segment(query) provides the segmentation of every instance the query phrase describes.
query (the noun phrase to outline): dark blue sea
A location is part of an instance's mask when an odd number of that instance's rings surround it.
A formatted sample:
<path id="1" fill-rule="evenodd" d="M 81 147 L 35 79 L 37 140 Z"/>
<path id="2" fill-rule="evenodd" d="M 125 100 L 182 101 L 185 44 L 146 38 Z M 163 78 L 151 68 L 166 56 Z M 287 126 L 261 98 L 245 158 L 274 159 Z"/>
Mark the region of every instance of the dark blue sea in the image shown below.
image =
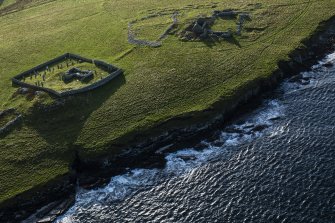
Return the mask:
<path id="1" fill-rule="evenodd" d="M 330 66 L 335 62 L 335 53 L 328 56 L 310 71 L 302 73 L 297 77 L 285 81 L 272 93 L 263 97 L 261 105 L 223 129 L 213 132 L 213 136 L 202 139 L 195 148 L 181 148 L 176 152 L 165 154 L 166 167 L 162 169 L 132 169 L 126 174 L 112 177 L 110 182 L 106 187 L 93 190 L 78 189 L 75 205 L 63 216 L 58 219 L 57 223 L 84 222 L 92 223 L 129 222 L 155 222 L 159 223 L 188 222 L 269 223 L 335 223 L 335 67 Z"/>

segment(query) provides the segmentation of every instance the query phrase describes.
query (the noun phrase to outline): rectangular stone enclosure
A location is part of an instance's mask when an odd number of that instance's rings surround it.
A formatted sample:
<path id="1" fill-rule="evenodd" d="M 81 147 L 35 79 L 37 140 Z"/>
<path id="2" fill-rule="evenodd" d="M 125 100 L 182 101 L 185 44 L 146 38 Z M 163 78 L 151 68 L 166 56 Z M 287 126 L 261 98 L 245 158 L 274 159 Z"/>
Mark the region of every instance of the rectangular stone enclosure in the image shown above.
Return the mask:
<path id="1" fill-rule="evenodd" d="M 57 97 L 61 97 L 79 94 L 80 93 L 91 91 L 104 85 L 112 80 L 119 75 L 123 73 L 122 70 L 112 65 L 102 61 L 90 59 L 85 58 L 78 55 L 67 53 L 63 55 L 53 59 L 49 61 L 39 65 L 31 69 L 19 74 L 12 78 L 13 86 L 18 86 L 31 89 L 38 91 L 43 91 L 49 93 L 49 94 Z M 35 79 L 38 73 L 41 77 L 41 72 L 44 72 L 43 80 L 47 70 L 51 71 L 50 67 L 56 66 L 59 68 L 58 64 L 66 60 L 77 61 L 80 63 L 86 63 L 90 64 L 98 69 L 102 70 L 108 74 L 106 76 L 98 80 L 93 83 L 80 87 L 76 89 L 71 89 L 64 91 L 60 91 L 50 88 L 43 86 L 43 83 L 34 84 L 25 82 L 26 78 L 31 78 L 35 75 Z M 59 78 L 62 80 L 62 77 Z"/>

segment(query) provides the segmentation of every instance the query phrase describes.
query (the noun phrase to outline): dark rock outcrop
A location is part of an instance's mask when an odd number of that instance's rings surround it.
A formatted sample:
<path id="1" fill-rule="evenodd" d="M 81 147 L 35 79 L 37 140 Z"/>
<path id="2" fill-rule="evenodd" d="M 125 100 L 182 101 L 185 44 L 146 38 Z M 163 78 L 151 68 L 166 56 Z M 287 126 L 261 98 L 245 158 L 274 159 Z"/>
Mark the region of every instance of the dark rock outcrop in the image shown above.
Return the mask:
<path id="1" fill-rule="evenodd" d="M 141 166 L 144 160 L 147 165 L 155 163 L 164 163 L 164 158 L 157 155 L 151 155 L 161 148 L 171 144 L 178 145 L 181 141 L 190 141 L 195 138 L 199 139 L 199 135 L 204 135 L 208 130 L 220 125 L 223 121 L 235 116 L 237 112 L 241 110 L 241 106 L 246 104 L 246 102 L 265 91 L 271 90 L 285 77 L 289 77 L 289 75 L 297 75 L 300 71 L 305 71 L 327 53 L 334 49 L 335 25 L 335 16 L 327 22 L 321 24 L 317 32 L 307 40 L 303 42 L 306 48 L 297 49 L 289 53 L 289 61 L 282 61 L 278 63 L 278 68 L 272 75 L 267 78 L 254 81 L 242 89 L 238 89 L 238 94 L 228 100 L 225 98 L 212 105 L 209 109 L 202 111 L 194 112 L 170 119 L 151 128 L 150 131 L 143 131 L 124 141 L 115 142 L 110 146 L 112 151 L 121 151 L 117 154 L 113 153 L 85 159 L 81 158 L 80 165 L 76 165 L 76 169 L 80 169 L 82 173 L 91 171 L 93 177 L 101 178 L 103 174 L 108 178 L 112 175 L 119 175 L 126 167 L 133 166 Z M 4 222 L 22 219 L 34 210 L 38 209 L 51 202 L 57 201 L 61 198 L 66 198 L 75 192 L 75 180 L 69 181 L 69 176 L 67 175 L 44 187 L 39 189 L 39 193 L 29 191 L 14 198 L 12 200 L 2 204 L 0 208 L 0 221 Z M 174 149 L 174 146 L 170 146 L 166 151 Z M 300 66 L 302 62 L 305 66 Z M 200 149 L 202 145 L 198 145 Z"/>
<path id="2" fill-rule="evenodd" d="M 327 62 L 329 63 L 325 63 L 323 66 L 327 68 L 330 68 L 334 66 L 334 63 L 332 62 Z"/>

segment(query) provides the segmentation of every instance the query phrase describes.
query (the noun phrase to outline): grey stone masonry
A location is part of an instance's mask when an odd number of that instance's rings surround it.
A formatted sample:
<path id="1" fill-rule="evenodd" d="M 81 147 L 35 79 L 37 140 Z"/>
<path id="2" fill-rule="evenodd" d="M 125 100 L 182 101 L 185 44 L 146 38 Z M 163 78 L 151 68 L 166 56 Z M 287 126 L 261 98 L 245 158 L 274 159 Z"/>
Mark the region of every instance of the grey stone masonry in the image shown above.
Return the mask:
<path id="1" fill-rule="evenodd" d="M 16 117 L 8 122 L 3 126 L 0 126 L 0 137 L 8 133 L 9 132 L 17 125 L 22 121 L 22 115 L 17 113 L 15 109 L 11 108 L 0 112 L 0 119 L 7 115 L 12 115 L 12 114 L 16 116 Z"/>
<path id="2" fill-rule="evenodd" d="M 12 78 L 12 82 L 13 86 L 20 86 L 20 87 L 32 89 L 36 91 L 43 91 L 48 93 L 51 95 L 58 97 L 62 97 L 66 96 L 79 94 L 84 92 L 91 91 L 104 85 L 119 75 L 123 73 L 122 70 L 112 65 L 102 61 L 85 58 L 75 54 L 69 53 L 63 55 L 53 59 L 49 61 L 39 65 L 31 69 L 19 74 Z M 83 62 L 92 63 L 98 67 L 108 72 L 109 74 L 108 76 L 92 84 L 85 87 L 79 89 L 71 90 L 64 92 L 58 92 L 52 89 L 43 87 L 42 85 L 35 85 L 26 83 L 22 81 L 26 78 L 31 77 L 31 75 L 36 75 L 41 72 L 45 71 L 46 67 L 48 70 L 50 66 L 65 60 L 66 59 L 73 59 L 78 60 Z"/>
<path id="3" fill-rule="evenodd" d="M 135 45 L 145 46 L 154 47 L 159 47 L 163 44 L 160 42 L 156 41 L 152 41 L 136 39 L 136 36 L 133 30 L 132 29 L 132 23 L 129 23 L 128 26 L 128 42 Z"/>
<path id="4" fill-rule="evenodd" d="M 69 70 L 62 75 L 62 78 L 65 83 L 68 82 L 69 82 L 75 79 L 79 80 L 82 82 L 86 82 L 94 78 L 94 76 L 93 71 L 89 70 L 82 70 L 78 68 L 74 67 Z M 44 76 L 43 77 L 44 79 Z"/>
<path id="5" fill-rule="evenodd" d="M 228 9 L 229 10 L 223 10 L 221 11 L 217 10 L 213 12 L 213 16 L 224 18 L 236 18 L 238 14 L 238 12 Z"/>
<path id="6" fill-rule="evenodd" d="M 245 21 L 251 20 L 251 16 L 247 13 L 239 12 L 228 9 L 229 10 L 225 10 L 219 11 L 220 10 L 213 11 L 212 16 L 208 17 L 200 17 L 195 20 L 187 27 L 180 33 L 181 40 L 185 41 L 202 40 L 227 39 L 232 38 L 234 34 L 241 35 Z M 237 25 L 236 32 L 229 28 L 225 31 L 220 31 L 212 30 L 211 28 L 218 19 L 227 20 L 237 20 Z"/>

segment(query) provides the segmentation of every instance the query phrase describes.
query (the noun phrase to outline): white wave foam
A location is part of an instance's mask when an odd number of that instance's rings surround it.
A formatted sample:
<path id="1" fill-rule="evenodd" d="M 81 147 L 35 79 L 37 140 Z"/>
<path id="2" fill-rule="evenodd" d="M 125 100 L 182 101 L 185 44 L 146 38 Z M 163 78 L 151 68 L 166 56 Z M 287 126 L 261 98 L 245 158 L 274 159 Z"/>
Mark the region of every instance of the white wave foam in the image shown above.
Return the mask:
<path id="1" fill-rule="evenodd" d="M 317 87 L 324 79 L 324 77 L 329 75 L 330 74 L 335 72 L 335 52 L 333 53 L 328 55 L 323 59 L 319 61 L 316 65 L 312 66 L 312 70 L 310 71 L 303 72 L 298 75 L 301 75 L 301 78 L 297 78 L 297 80 L 292 80 L 294 81 L 287 80 L 283 82 L 282 87 L 285 93 L 289 94 L 289 93 L 308 88 L 313 87 Z M 329 65 L 327 64 L 332 64 L 333 66 L 326 66 L 324 65 Z"/>
<path id="2" fill-rule="evenodd" d="M 222 131 L 219 139 L 214 142 L 215 143 L 221 142 L 225 146 L 236 146 L 240 145 L 244 143 L 250 142 L 263 135 L 264 131 L 273 125 L 273 120 L 278 119 L 284 115 L 284 106 L 277 100 L 269 100 L 264 102 L 264 106 L 254 112 L 243 122 L 239 124 L 235 124 L 228 127 L 229 131 Z"/>
<path id="3" fill-rule="evenodd" d="M 328 63 L 330 63 L 335 65 L 335 52 L 333 53 L 328 55 L 317 64 L 312 67 L 312 69 L 316 69 L 320 68 L 324 65 Z"/>
<path id="4" fill-rule="evenodd" d="M 102 210 L 105 205 L 123 199 L 127 196 L 134 192 L 138 189 L 145 186 L 149 186 L 153 184 L 157 175 L 159 171 L 156 169 L 135 169 L 126 174 L 113 177 L 108 185 L 102 188 L 91 190 L 86 190 L 79 188 L 76 195 L 76 201 L 74 206 L 62 217 L 58 218 L 57 223 L 70 223 L 75 222 L 72 216 L 74 213 L 83 211 L 86 209 L 93 209 Z"/>
<path id="5" fill-rule="evenodd" d="M 199 151 L 193 148 L 188 148 L 166 155 L 166 166 L 163 170 L 155 169 L 135 169 L 126 174 L 118 176 L 112 177 L 110 182 L 106 187 L 93 190 L 78 189 L 75 205 L 63 216 L 57 219 L 57 223 L 74 223 L 76 214 L 89 210 L 102 210 L 112 202 L 124 199 L 141 188 L 153 185 L 166 177 L 178 176 L 189 172 L 223 153 L 228 149 L 242 144 L 251 142 L 256 139 L 262 136 L 265 132 L 269 133 L 269 137 L 273 137 L 285 131 L 285 126 L 272 127 L 275 119 L 276 120 L 284 115 L 285 107 L 279 100 L 266 100 L 261 108 L 257 109 L 245 118 L 230 126 L 224 129 L 214 141 L 203 141 L 202 143 L 206 148 Z M 285 81 L 282 85 L 282 89 L 286 95 L 290 91 L 312 86 L 319 77 L 318 70 L 324 71 L 324 64 L 331 62 L 335 63 L 335 53 L 329 55 L 323 60 L 313 67 L 313 72 L 302 72 L 302 77 L 310 80 L 309 86 L 293 82 Z"/>
<path id="6" fill-rule="evenodd" d="M 267 100 L 264 105 L 238 124 L 233 125 L 227 128 L 238 130 L 237 132 L 227 131 L 223 130 L 217 140 L 213 142 L 204 141 L 203 143 L 207 147 L 200 151 L 192 148 L 188 148 L 166 155 L 166 166 L 163 170 L 155 169 L 135 169 L 126 174 L 113 177 L 108 185 L 102 188 L 91 190 L 78 189 L 75 205 L 63 216 L 58 218 L 57 223 L 70 223 L 75 222 L 74 216 L 78 213 L 85 212 L 85 210 L 103 210 L 105 206 L 113 202 L 124 199 L 139 189 L 155 184 L 165 177 L 177 176 L 188 172 L 198 167 L 225 152 L 227 148 L 251 141 L 261 136 L 272 123 L 272 118 L 277 118 L 283 115 L 284 107 L 279 101 L 273 100 Z M 252 129 L 258 126 L 267 126 L 257 132 Z"/>
<path id="7" fill-rule="evenodd" d="M 165 174 L 170 175 L 179 175 L 200 166 L 202 164 L 207 162 L 212 158 L 223 152 L 219 148 L 208 145 L 208 147 L 202 151 L 198 151 L 193 149 L 186 149 L 175 152 L 170 154 L 165 157 L 166 161 L 166 168 L 163 170 Z"/>

